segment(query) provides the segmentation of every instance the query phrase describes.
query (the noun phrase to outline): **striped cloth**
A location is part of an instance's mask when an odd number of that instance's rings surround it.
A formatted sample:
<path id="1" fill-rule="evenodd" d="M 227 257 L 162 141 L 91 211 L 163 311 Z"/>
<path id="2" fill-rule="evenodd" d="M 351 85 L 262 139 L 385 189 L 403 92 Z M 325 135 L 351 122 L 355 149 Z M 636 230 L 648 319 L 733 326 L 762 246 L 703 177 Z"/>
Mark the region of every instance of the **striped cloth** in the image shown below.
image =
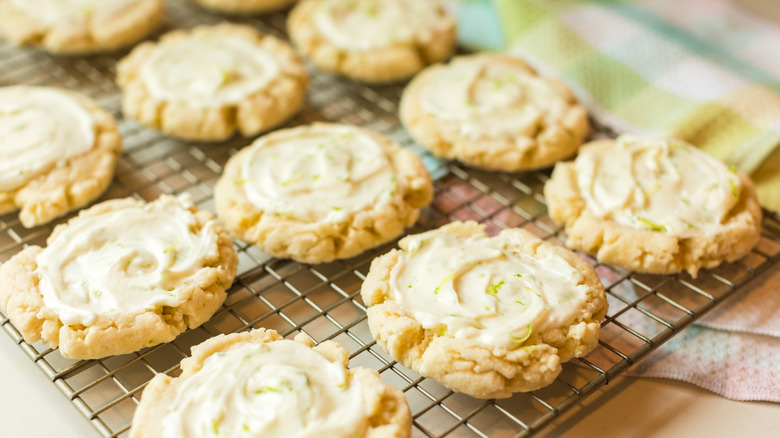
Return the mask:
<path id="1" fill-rule="evenodd" d="M 780 29 L 745 12 L 725 0 L 646 0 L 633 2 L 624 0 L 463 0 L 459 12 L 462 43 L 478 49 L 506 49 L 524 58 L 543 72 L 560 77 L 572 87 L 598 121 L 620 132 L 674 135 L 751 174 L 763 205 L 780 212 L 780 52 Z"/>

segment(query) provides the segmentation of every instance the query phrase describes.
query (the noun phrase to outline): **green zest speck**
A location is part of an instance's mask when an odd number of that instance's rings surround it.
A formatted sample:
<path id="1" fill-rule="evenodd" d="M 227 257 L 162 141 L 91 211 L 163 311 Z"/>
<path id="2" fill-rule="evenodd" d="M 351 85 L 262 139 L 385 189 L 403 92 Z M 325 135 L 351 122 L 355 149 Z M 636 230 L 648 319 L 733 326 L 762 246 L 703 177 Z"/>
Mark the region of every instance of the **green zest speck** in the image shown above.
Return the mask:
<path id="1" fill-rule="evenodd" d="M 212 425 L 213 431 L 215 435 L 219 435 L 219 425 L 220 421 L 218 418 L 214 418 L 213 420 L 212 418 Z"/>
<path id="2" fill-rule="evenodd" d="M 665 232 L 668 230 L 667 229 L 665 225 L 657 224 L 645 218 L 640 217 L 636 217 L 636 220 L 646 226 L 652 231 L 658 231 Z"/>
<path id="3" fill-rule="evenodd" d="M 735 180 L 730 179 L 729 182 L 734 199 L 735 203 L 738 203 L 740 198 L 739 195 L 739 191 L 734 181 Z"/>
<path id="4" fill-rule="evenodd" d="M 448 281 L 454 278 L 454 274 L 450 274 L 443 278 L 434 290 L 434 294 L 438 294 L 439 291 L 442 285 Z"/>
<path id="5" fill-rule="evenodd" d="M 521 304 L 519 305 L 524 305 L 524 304 L 523 302 L 519 300 L 515 300 L 515 302 Z"/>
<path id="6" fill-rule="evenodd" d="M 244 430 L 244 431 L 248 431 L 250 430 L 248 425 L 245 422 L 242 426 Z"/>
<path id="7" fill-rule="evenodd" d="M 175 240 L 174 242 L 165 249 L 164 249 L 163 253 L 166 254 L 174 250 L 175 246 L 178 244 L 178 240 Z"/>
<path id="8" fill-rule="evenodd" d="M 343 209 L 340 207 L 335 206 L 331 208 L 336 211 L 340 211 Z"/>
<path id="9" fill-rule="evenodd" d="M 505 282 L 503 280 L 498 283 L 492 285 L 486 290 L 486 294 L 493 296 L 497 296 L 498 290 Z"/>
<path id="10" fill-rule="evenodd" d="M 527 332 L 525 336 L 521 338 L 516 336 L 510 335 L 511 340 L 520 344 L 524 343 L 525 341 L 529 339 L 532 333 L 532 329 L 530 324 L 528 324 L 527 327 Z"/>
<path id="11" fill-rule="evenodd" d="M 518 278 L 522 278 L 522 274 L 515 274 L 514 276 Z"/>

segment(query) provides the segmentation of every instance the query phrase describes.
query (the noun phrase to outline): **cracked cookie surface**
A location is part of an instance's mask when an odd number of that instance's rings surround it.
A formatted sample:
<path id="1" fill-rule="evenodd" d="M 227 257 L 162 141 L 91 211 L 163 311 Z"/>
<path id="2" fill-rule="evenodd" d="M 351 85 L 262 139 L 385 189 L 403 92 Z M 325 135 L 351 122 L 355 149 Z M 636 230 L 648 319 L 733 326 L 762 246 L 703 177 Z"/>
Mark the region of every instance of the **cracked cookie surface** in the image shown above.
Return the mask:
<path id="1" fill-rule="evenodd" d="M 438 0 L 302 0 L 290 13 L 287 26 L 290 37 L 297 49 L 319 69 L 369 83 L 386 83 L 398 81 L 412 76 L 426 65 L 444 60 L 450 57 L 454 50 L 456 41 L 456 24 L 454 19 Z"/>
<path id="2" fill-rule="evenodd" d="M 90 98 L 77 93 L 53 87 L 11 86 L 0 88 L 0 214 L 20 209 L 19 217 L 23 226 L 29 228 L 46 223 L 69 212 L 84 206 L 102 194 L 111 182 L 121 149 L 121 139 L 115 119 Z"/>
<path id="3" fill-rule="evenodd" d="M 123 92 L 123 112 L 125 116 L 169 135 L 186 139 L 205 141 L 220 141 L 230 137 L 237 132 L 249 138 L 282 123 L 299 111 L 303 104 L 308 83 L 308 76 L 301 61 L 287 43 L 274 37 L 262 34 L 250 26 L 226 23 L 212 26 L 199 26 L 189 30 L 177 30 L 164 35 L 158 43 L 147 42 L 138 46 L 118 64 L 117 82 Z"/>
<path id="4" fill-rule="evenodd" d="M 569 89 L 560 81 L 540 76 L 521 59 L 490 53 L 455 57 L 450 63 L 428 67 L 412 79 L 405 89 L 400 104 L 400 119 L 414 140 L 438 156 L 459 161 L 469 166 L 485 169 L 513 172 L 547 167 L 559 160 L 574 154 L 589 130 L 586 112 Z"/>
<path id="5" fill-rule="evenodd" d="M 285 340 L 274 330 L 256 329 L 248 332 L 216 336 L 192 348 L 192 356 L 181 361 L 182 374 L 175 378 L 160 373 L 148 383 L 133 419 L 130 437 L 200 437 L 223 436 L 280 437 L 321 435 L 378 438 L 405 438 L 411 435 L 412 417 L 402 391 L 384 383 L 375 371 L 360 367 L 348 369 L 348 352 L 336 342 L 326 341 L 316 346 L 305 334 L 299 334 L 294 340 Z"/>
<path id="6" fill-rule="evenodd" d="M 686 271 L 695 277 L 699 269 L 715 267 L 725 260 L 733 261 L 747 254 L 759 241 L 762 215 L 753 184 L 747 176 L 688 144 L 672 139 L 648 139 L 623 136 L 614 141 L 610 139 L 594 141 L 584 147 L 575 161 L 558 163 L 544 189 L 550 218 L 567 229 L 567 246 L 596 255 L 601 262 L 617 265 L 639 272 L 668 274 Z"/>
<path id="7" fill-rule="evenodd" d="M 146 36 L 158 26 L 164 15 L 164 0 L 0 0 L 0 34 L 10 41 L 16 44 L 39 47 L 49 52 L 62 55 L 81 55 L 115 50 L 129 46 Z"/>
<path id="8" fill-rule="evenodd" d="M 210 213 L 196 208 L 187 200 L 165 195 L 148 204 L 130 198 L 103 202 L 83 211 L 76 217 L 57 227 L 47 241 L 47 247 L 30 246 L 0 266 L 0 304 L 28 344 L 40 340 L 59 351 L 65 358 L 92 359 L 128 353 L 172 340 L 186 329 L 196 327 L 210 318 L 223 302 L 236 272 L 237 254 L 228 235 Z"/>
<path id="9" fill-rule="evenodd" d="M 399 242 L 400 248 L 374 259 L 360 293 L 367 306 L 369 328 L 379 344 L 403 365 L 454 390 L 479 398 L 506 398 L 517 392 L 531 391 L 550 384 L 560 372 L 562 362 L 585 355 L 597 345 L 601 319 L 606 315 L 607 305 L 604 288 L 592 267 L 569 250 L 544 242 L 524 230 L 506 229 L 494 237 L 486 237 L 483 226 L 473 222 L 453 222 L 438 229 L 406 237 Z"/>
<path id="10" fill-rule="evenodd" d="M 399 236 L 418 219 L 420 209 L 431 203 L 433 192 L 431 177 L 418 156 L 375 132 L 348 125 L 319 123 L 277 131 L 260 138 L 231 158 L 215 187 L 216 212 L 233 235 L 254 244 L 275 257 L 292 259 L 306 263 L 320 263 L 354 256 Z"/>

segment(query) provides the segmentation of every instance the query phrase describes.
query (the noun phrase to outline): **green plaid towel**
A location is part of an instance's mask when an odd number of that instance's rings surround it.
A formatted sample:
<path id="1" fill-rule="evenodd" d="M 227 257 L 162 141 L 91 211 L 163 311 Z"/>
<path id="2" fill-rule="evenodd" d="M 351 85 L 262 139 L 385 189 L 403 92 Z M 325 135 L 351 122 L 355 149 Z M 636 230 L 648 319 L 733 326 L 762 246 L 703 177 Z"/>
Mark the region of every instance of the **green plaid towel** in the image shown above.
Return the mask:
<path id="1" fill-rule="evenodd" d="M 780 102 L 780 29 L 745 12 L 725 0 L 682 1 L 678 0 L 462 0 L 459 12 L 462 43 L 478 49 L 507 50 L 524 58 L 543 72 L 560 77 L 572 87 L 597 120 L 620 132 L 674 135 L 751 174 L 756 184 L 762 205 L 780 211 Z"/>

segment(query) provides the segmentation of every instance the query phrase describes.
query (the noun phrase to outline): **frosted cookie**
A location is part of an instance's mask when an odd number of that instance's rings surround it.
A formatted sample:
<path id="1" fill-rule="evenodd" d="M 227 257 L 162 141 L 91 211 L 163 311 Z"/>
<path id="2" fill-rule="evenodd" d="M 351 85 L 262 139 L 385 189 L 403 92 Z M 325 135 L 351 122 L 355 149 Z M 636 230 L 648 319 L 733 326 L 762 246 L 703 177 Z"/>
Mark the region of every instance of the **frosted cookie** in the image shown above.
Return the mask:
<path id="1" fill-rule="evenodd" d="M 384 383 L 375 371 L 364 368 L 347 369 L 348 352 L 334 341 L 325 341 L 315 347 L 307 335 L 299 334 L 294 340 L 285 340 L 273 330 L 258 329 L 248 332 L 218 336 L 192 348 L 192 356 L 181 362 L 182 374 L 174 379 L 162 373 L 153 378 L 145 389 L 133 419 L 130 437 L 191 438 L 220 436 L 229 437 L 376 437 L 401 438 L 410 436 L 412 419 L 407 403 L 401 391 Z"/>
<path id="2" fill-rule="evenodd" d="M 29 228 L 45 223 L 87 204 L 99 196 L 110 184 L 121 149 L 121 140 L 114 118 L 90 99 L 82 95 L 62 89 L 45 87 L 11 86 L 0 88 L 0 214 L 21 209 L 19 216 L 22 225 Z"/>
<path id="3" fill-rule="evenodd" d="M 439 0 L 303 0 L 297 4 L 290 14 L 287 28 L 291 39 L 298 49 L 319 69 L 368 83 L 386 83 L 408 78 L 428 64 L 441 61 L 452 55 L 456 40 L 456 23 Z"/>
<path id="4" fill-rule="evenodd" d="M 261 34 L 250 26 L 224 23 L 214 26 L 202 26 L 189 30 L 173 31 L 162 37 L 159 43 L 145 43 L 138 46 L 119 63 L 117 81 L 123 92 L 123 111 L 126 116 L 173 136 L 194 140 L 215 141 L 227 139 L 237 131 L 246 136 L 253 136 L 280 124 L 296 113 L 303 104 L 308 81 L 304 66 L 288 44 L 274 37 Z"/>
<path id="5" fill-rule="evenodd" d="M 254 244 L 275 257 L 292 259 L 306 263 L 319 263 L 354 256 L 399 236 L 418 219 L 420 209 L 431 203 L 433 191 L 431 178 L 418 156 L 378 134 L 352 126 L 319 123 L 312 125 L 278 131 L 261 138 L 231 158 L 215 188 L 216 209 L 219 216 L 233 235 Z"/>
<path id="6" fill-rule="evenodd" d="M 505 398 L 516 392 L 532 391 L 551 383 L 561 370 L 560 363 L 587 354 L 597 345 L 600 323 L 608 310 L 604 288 L 591 266 L 568 250 L 542 241 L 524 230 L 508 229 L 491 238 L 486 236 L 483 225 L 472 222 L 453 222 L 438 229 L 404 238 L 399 243 L 400 248 L 374 259 L 360 294 L 368 308 L 368 321 L 371 332 L 379 344 L 403 365 L 454 390 L 479 398 Z"/>
<path id="7" fill-rule="evenodd" d="M 415 140 L 436 155 L 450 159 L 455 159 L 467 165 L 490 170 L 519 171 L 546 167 L 573 154 L 581 144 L 589 129 L 586 112 L 568 88 L 560 81 L 538 76 L 535 71 L 521 60 L 504 55 L 480 54 L 455 58 L 450 64 L 429 67 L 415 77 L 405 89 L 400 104 L 400 117 L 404 126 Z"/>
<path id="8" fill-rule="evenodd" d="M 39 47 L 51 53 L 73 55 L 110 51 L 131 45 L 147 35 L 158 26 L 164 15 L 164 0 L 0 0 L 0 33 L 9 41 L 16 44 Z"/>
<path id="9" fill-rule="evenodd" d="M 644 139 L 621 135 L 620 139 L 594 141 L 583 148 L 575 161 L 557 164 L 544 190 L 550 216 L 558 224 L 565 225 L 568 236 L 567 245 L 572 248 L 595 254 L 601 262 L 622 266 L 635 271 L 659 274 L 677 273 L 686 270 L 694 277 L 700 268 L 712 268 L 725 260 L 733 261 L 747 254 L 759 240 L 762 214 L 753 185 L 747 176 L 725 166 L 722 162 L 679 140 L 667 139 Z"/>
<path id="10" fill-rule="evenodd" d="M 220 13 L 240 15 L 249 15 L 269 12 L 282 9 L 293 4 L 297 0 L 190 0 L 210 10 Z"/>
<path id="11" fill-rule="evenodd" d="M 67 223 L 57 227 L 47 241 L 48 247 L 29 246 L 0 267 L 0 303 L 11 321 L 29 344 L 41 340 L 52 347 L 58 347 L 64 358 L 91 359 L 128 353 L 172 340 L 184 330 L 198 326 L 210 318 L 226 298 L 225 289 L 231 285 L 236 272 L 237 254 L 229 237 L 208 212 L 197 209 L 186 199 L 163 196 L 148 204 L 130 198 L 103 202 L 83 211 Z"/>

